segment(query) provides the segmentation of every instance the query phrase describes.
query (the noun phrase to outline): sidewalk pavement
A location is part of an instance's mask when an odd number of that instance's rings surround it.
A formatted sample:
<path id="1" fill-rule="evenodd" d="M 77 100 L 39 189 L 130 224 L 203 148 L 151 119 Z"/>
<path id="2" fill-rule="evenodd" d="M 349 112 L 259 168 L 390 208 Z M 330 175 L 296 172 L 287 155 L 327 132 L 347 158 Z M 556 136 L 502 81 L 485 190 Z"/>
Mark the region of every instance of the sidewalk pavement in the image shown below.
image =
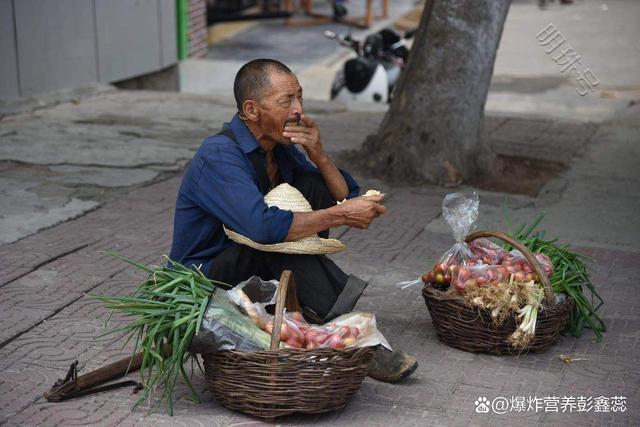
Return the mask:
<path id="1" fill-rule="evenodd" d="M 480 191 L 481 209 L 478 228 L 504 228 L 502 206 L 507 196 L 515 223 L 529 221 L 541 210 L 548 212 L 544 224 L 550 236 L 557 236 L 595 259 L 591 272 L 605 303 L 601 313 L 609 329 L 601 343 L 587 330 L 580 338 L 564 337 L 547 352 L 507 358 L 452 350 L 438 341 L 419 289 L 398 290 L 394 283 L 420 276 L 454 242 L 440 215 L 442 197 L 453 189 L 431 186 L 413 187 L 393 186 L 366 176 L 357 176 L 363 189 L 376 188 L 388 194 L 388 212 L 365 231 L 340 228 L 331 235 L 345 242 L 349 250 L 333 257 L 342 268 L 371 282 L 356 309 L 375 312 L 382 331 L 396 347 L 413 353 L 421 363 L 417 372 L 404 384 L 390 385 L 367 379 L 350 404 L 342 411 L 314 416 L 290 416 L 278 421 L 288 424 L 353 425 L 634 425 L 640 424 L 640 302 L 636 288 L 640 273 L 639 163 L 640 105 L 630 106 L 615 118 L 598 124 L 544 119 L 487 117 L 485 136 L 498 153 L 563 162 L 569 169 L 548 182 L 536 197 Z M 187 389 L 180 385 L 174 418 L 160 410 L 148 416 L 144 408 L 130 411 L 136 398 L 125 388 L 61 403 L 47 403 L 41 396 L 77 358 L 84 372 L 125 356 L 120 337 L 101 337 L 108 312 L 85 294 L 125 294 L 132 291 L 143 276 L 101 252 L 112 250 L 146 263 L 156 263 L 169 251 L 175 197 L 183 168 L 203 137 L 216 131 L 221 121 L 230 119 L 234 104 L 227 99 L 183 94 L 115 91 L 91 93 L 72 101 L 1 118 L 0 122 L 2 173 L 0 210 L 4 243 L 0 249 L 0 425 L 238 425 L 257 421 L 226 409 L 212 399 L 200 372 L 194 370 L 194 384 L 204 402 L 198 406 L 187 399 Z M 383 113 L 352 112 L 332 103 L 313 102 L 306 105 L 308 114 L 319 122 L 325 144 L 332 155 L 356 146 L 379 125 Z M 474 412 L 477 398 L 518 397 L 530 398 L 624 396 L 626 412 L 556 412 L 534 411 L 480 414 Z M 49 214 L 75 200 L 89 205 L 75 205 L 75 211 L 54 217 Z M 560 354 L 582 359 L 568 365 L 560 361 Z"/>

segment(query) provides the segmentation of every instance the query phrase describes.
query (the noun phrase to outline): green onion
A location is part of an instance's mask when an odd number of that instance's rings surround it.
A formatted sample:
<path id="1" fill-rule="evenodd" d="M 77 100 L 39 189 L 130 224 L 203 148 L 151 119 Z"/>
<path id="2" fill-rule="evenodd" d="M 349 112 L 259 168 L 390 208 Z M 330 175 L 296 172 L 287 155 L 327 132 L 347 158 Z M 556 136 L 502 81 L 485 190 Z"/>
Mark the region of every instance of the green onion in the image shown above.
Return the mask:
<path id="1" fill-rule="evenodd" d="M 566 332 L 573 336 L 580 336 L 585 328 L 591 329 L 595 334 L 597 341 L 601 340 L 606 327 L 602 319 L 598 316 L 597 312 L 604 303 L 591 280 L 589 272 L 585 263 L 593 260 L 585 256 L 571 251 L 568 246 L 559 244 L 556 239 L 548 240 L 544 238 L 545 232 L 541 230 L 536 230 L 544 218 L 544 212 L 538 215 L 531 225 L 522 224 L 514 233 L 510 231 L 511 225 L 509 213 L 506 209 L 505 214 L 510 235 L 524 244 L 534 253 L 543 253 L 551 259 L 554 269 L 553 275 L 550 279 L 554 293 L 564 293 L 573 300 L 574 304 Z M 508 243 L 502 246 L 507 250 L 513 249 Z"/>
<path id="2" fill-rule="evenodd" d="M 166 402 L 169 414 L 173 415 L 173 392 L 178 376 L 182 377 L 190 390 L 195 401 L 200 401 L 182 365 L 195 357 L 187 351 L 193 335 L 199 330 L 209 298 L 215 287 L 232 288 L 227 284 L 208 279 L 201 271 L 188 268 L 166 257 L 168 263 L 164 266 L 146 266 L 130 259 L 114 253 L 109 254 L 122 260 L 149 274 L 148 278 L 141 283 L 132 295 L 120 297 L 91 295 L 102 302 L 113 312 L 120 312 L 136 318 L 124 325 L 112 329 L 105 334 L 127 332 L 126 344 L 135 336 L 134 354 L 142 350 L 143 359 L 140 371 L 141 380 L 145 387 L 141 396 L 135 404 L 134 408 L 149 398 L 152 392 L 160 391 L 158 404 Z"/>

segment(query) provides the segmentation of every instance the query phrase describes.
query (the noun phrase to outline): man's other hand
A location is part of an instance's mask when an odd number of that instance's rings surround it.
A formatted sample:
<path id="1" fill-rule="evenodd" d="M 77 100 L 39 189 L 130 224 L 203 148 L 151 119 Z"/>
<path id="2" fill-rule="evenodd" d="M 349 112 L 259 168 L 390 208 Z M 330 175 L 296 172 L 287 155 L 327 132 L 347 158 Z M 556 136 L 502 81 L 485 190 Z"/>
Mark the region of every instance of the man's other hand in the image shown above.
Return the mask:
<path id="1" fill-rule="evenodd" d="M 384 195 L 377 196 L 363 196 L 347 200 L 338 206 L 345 220 L 345 225 L 356 228 L 367 229 L 373 220 L 379 216 L 385 213 L 386 209 L 383 205 Z"/>

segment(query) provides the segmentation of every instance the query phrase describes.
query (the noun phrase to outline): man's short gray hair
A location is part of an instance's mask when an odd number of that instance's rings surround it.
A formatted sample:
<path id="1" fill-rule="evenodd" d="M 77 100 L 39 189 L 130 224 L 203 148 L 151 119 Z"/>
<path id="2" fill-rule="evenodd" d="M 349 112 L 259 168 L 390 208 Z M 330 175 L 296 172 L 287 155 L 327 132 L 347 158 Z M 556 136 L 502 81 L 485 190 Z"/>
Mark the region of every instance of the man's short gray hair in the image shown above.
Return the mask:
<path id="1" fill-rule="evenodd" d="M 255 59 L 242 66 L 236 75 L 234 82 L 234 95 L 239 113 L 242 112 L 242 106 L 245 100 L 261 100 L 267 87 L 270 85 L 270 75 L 272 72 L 294 74 L 286 65 L 276 60 L 270 59 Z"/>

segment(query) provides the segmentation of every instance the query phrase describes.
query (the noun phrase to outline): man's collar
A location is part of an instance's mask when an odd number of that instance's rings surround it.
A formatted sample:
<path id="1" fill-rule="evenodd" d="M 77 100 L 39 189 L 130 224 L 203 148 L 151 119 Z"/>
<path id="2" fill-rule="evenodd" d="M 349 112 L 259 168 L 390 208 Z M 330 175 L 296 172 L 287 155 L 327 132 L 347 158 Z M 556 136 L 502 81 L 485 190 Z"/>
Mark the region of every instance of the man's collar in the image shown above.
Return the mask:
<path id="1" fill-rule="evenodd" d="M 256 139 L 242 120 L 236 112 L 230 124 L 231 129 L 235 134 L 239 144 L 244 153 L 247 154 L 260 147 Z"/>

